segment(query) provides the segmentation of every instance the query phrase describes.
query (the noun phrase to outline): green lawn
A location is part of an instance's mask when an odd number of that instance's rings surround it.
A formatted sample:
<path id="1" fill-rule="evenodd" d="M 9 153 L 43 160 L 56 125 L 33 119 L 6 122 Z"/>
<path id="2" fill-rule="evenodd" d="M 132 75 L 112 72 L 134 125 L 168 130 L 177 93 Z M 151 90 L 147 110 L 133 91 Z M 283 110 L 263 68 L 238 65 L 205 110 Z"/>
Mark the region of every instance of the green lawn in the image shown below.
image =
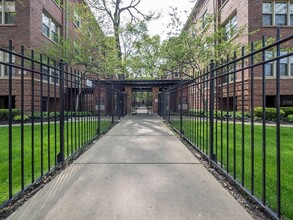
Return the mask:
<path id="1" fill-rule="evenodd" d="M 28 186 L 33 182 L 31 181 L 38 179 L 42 174 L 45 174 L 55 166 L 57 161 L 57 156 L 60 151 L 60 146 L 59 142 L 60 138 L 59 131 L 59 122 L 56 123 L 44 124 L 42 130 L 40 124 L 36 124 L 34 127 L 34 140 L 32 144 L 32 126 L 28 124 L 24 126 L 24 140 L 23 148 L 24 156 L 23 160 L 24 168 L 24 187 Z M 85 119 L 83 122 L 80 118 L 75 122 L 65 122 L 64 134 L 65 142 L 65 157 L 69 156 L 96 136 L 96 132 L 98 125 L 97 121 L 92 119 Z M 0 201 L 0 205 L 9 199 L 9 192 L 8 188 L 9 184 L 8 178 L 9 160 L 8 154 L 9 152 L 8 127 L 0 127 Z M 12 162 L 13 170 L 12 174 L 13 178 L 12 189 L 14 195 L 22 190 L 21 177 L 21 126 L 13 126 L 12 131 Z M 111 120 L 105 119 L 107 120 L 101 120 L 101 132 L 107 130 L 111 125 Z M 32 149 L 34 149 L 34 157 L 32 157 Z M 32 170 L 32 163 L 34 163 L 34 170 Z M 43 141 L 41 141 L 41 136 L 43 136 Z M 43 163 L 41 163 L 41 158 L 43 158 Z"/>
<path id="2" fill-rule="evenodd" d="M 235 138 L 236 142 L 234 145 L 234 127 L 233 123 L 223 122 L 222 129 L 220 120 L 214 125 L 214 151 L 217 155 L 217 159 L 222 165 L 225 170 L 233 177 L 234 173 L 236 178 L 241 184 L 242 180 L 242 163 L 244 167 L 244 187 L 251 191 L 252 170 L 251 172 L 252 163 L 251 152 L 252 152 L 251 135 L 251 130 L 252 126 L 248 124 L 244 126 L 244 136 L 242 133 L 242 124 L 235 124 L 236 135 Z M 281 128 L 281 212 L 285 219 L 293 219 L 293 146 L 293 127 L 282 127 Z M 276 126 L 266 126 L 266 197 L 267 205 L 276 211 Z M 184 135 L 208 155 L 209 137 L 209 123 L 202 120 L 193 118 L 192 120 L 188 119 L 184 119 L 183 124 Z M 262 199 L 262 140 L 263 134 L 261 125 L 255 125 L 254 130 L 254 180 L 254 194 L 260 199 Z M 180 121 L 175 119 L 170 122 L 176 129 L 180 130 Z M 242 135 L 244 140 L 244 152 L 242 149 Z M 244 164 L 242 161 L 242 151 L 244 154 Z M 236 159 L 236 165 L 234 168 L 234 154 Z"/>

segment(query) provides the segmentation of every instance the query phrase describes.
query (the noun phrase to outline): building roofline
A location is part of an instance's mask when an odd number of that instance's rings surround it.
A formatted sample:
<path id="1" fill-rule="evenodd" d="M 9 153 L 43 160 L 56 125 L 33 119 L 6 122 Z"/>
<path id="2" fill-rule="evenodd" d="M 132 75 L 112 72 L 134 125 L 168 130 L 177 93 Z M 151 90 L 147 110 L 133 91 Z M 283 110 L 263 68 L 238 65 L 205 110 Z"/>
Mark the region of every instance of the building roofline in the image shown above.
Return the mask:
<path id="1" fill-rule="evenodd" d="M 203 3 L 208 0 L 197 0 L 194 7 L 193 8 L 189 16 L 182 29 L 182 31 L 187 29 L 188 26 L 191 21 L 192 23 L 192 19 L 196 12 L 197 9 L 198 11 L 198 6 L 202 3 Z"/>

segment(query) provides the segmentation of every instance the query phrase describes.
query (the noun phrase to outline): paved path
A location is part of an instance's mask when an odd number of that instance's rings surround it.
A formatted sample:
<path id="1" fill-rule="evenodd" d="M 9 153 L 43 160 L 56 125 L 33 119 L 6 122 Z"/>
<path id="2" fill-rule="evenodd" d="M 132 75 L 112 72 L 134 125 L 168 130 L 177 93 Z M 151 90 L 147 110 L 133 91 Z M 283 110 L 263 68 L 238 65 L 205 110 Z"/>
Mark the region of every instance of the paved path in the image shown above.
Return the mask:
<path id="1" fill-rule="evenodd" d="M 107 134 L 71 165 L 7 219 L 45 219 L 52 220 L 63 219 L 77 220 L 90 219 L 113 220 L 161 220 L 228 219 L 247 220 L 252 218 L 197 160 L 178 139 L 160 120 L 157 116 L 139 115 L 126 117 Z"/>

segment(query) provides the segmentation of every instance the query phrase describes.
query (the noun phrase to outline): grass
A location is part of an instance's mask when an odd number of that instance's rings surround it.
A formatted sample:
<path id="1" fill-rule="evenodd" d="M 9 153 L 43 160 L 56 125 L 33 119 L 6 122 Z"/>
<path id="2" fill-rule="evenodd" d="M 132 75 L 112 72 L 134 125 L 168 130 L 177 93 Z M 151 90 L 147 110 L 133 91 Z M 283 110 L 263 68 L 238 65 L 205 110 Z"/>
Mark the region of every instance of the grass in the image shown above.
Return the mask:
<path id="1" fill-rule="evenodd" d="M 30 184 L 49 171 L 57 164 L 57 156 L 60 151 L 60 128 L 59 123 L 49 123 L 49 127 L 47 123 L 42 126 L 39 124 L 34 125 L 33 131 L 30 124 L 24 126 L 23 151 L 24 152 L 23 159 L 24 170 L 23 174 L 24 182 L 21 182 L 22 177 L 21 166 L 21 126 L 12 126 L 12 191 L 13 195 L 21 191 L 23 187 L 29 186 Z M 77 119 L 77 122 L 65 122 L 64 132 L 65 144 L 65 157 L 69 156 L 75 152 L 84 145 L 88 143 L 96 136 L 98 124 L 96 120 L 88 120 L 84 121 Z M 0 127 L 0 205 L 9 199 L 9 128 L 7 127 Z M 111 125 L 111 120 L 104 119 L 106 120 L 101 120 L 100 131 L 103 132 L 107 130 Z M 41 141 L 41 137 L 43 137 L 43 141 Z"/>
<path id="2" fill-rule="evenodd" d="M 223 122 L 222 127 L 220 120 L 218 123 L 214 123 L 214 152 L 219 163 L 228 173 L 241 183 L 243 182 L 245 188 L 251 191 L 254 185 L 253 194 L 261 200 L 263 195 L 262 180 L 263 161 L 262 152 L 263 127 L 255 124 L 253 133 L 254 137 L 252 142 L 252 126 L 249 124 L 244 125 L 244 135 L 242 135 L 242 124 L 235 124 L 235 145 L 234 142 L 234 127 L 233 123 Z M 282 127 L 281 128 L 281 214 L 286 219 L 293 219 L 293 143 L 293 127 Z M 266 182 L 265 186 L 266 194 L 266 204 L 275 211 L 277 198 L 276 181 L 276 126 L 266 126 L 266 164 Z M 183 129 L 185 136 L 207 154 L 209 153 L 209 122 L 193 118 L 193 120 L 187 119 L 183 121 Z M 180 130 L 180 120 L 174 120 L 170 122 L 176 129 Z M 252 158 L 252 149 L 254 149 L 254 161 Z M 242 137 L 244 141 L 244 146 L 242 146 Z M 242 172 L 242 165 L 244 168 L 244 172 Z M 252 182 L 252 177 L 254 177 L 254 182 Z M 251 170 L 254 166 L 254 171 Z"/>

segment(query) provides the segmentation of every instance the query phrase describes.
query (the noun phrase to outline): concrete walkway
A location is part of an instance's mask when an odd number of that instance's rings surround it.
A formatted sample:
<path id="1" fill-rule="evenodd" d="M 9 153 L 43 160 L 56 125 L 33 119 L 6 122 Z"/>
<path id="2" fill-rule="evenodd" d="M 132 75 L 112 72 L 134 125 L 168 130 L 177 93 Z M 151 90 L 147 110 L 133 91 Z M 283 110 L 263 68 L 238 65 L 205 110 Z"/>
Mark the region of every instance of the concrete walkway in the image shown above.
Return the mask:
<path id="1" fill-rule="evenodd" d="M 63 219 L 77 220 L 90 219 L 113 220 L 138 220 L 145 219 L 149 220 L 226 219 L 248 220 L 252 218 L 215 179 L 187 149 L 179 140 L 161 121 L 157 116 L 140 115 L 126 117 L 107 134 L 71 165 L 7 219 L 45 219 L 52 220 Z"/>

